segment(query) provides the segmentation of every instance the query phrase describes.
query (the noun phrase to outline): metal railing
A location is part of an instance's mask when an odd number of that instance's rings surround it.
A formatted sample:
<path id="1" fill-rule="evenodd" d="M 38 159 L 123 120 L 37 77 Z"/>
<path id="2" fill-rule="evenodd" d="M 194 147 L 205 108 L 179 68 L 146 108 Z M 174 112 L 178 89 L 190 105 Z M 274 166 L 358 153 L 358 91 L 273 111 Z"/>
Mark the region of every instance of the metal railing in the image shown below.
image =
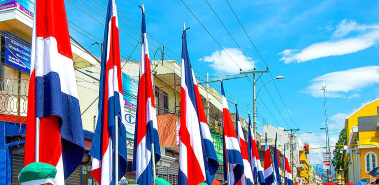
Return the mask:
<path id="1" fill-rule="evenodd" d="M 0 78 L 0 114 L 10 115 L 21 116 L 26 116 L 27 114 L 28 94 L 29 84 L 29 80 L 27 79 L 14 79 Z"/>

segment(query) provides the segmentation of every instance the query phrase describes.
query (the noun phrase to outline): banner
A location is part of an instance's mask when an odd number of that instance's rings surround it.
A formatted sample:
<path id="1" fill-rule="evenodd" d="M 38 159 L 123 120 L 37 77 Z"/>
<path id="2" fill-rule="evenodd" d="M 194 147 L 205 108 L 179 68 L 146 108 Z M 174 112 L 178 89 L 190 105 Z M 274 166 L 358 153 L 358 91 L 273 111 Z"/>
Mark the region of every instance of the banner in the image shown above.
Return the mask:
<path id="1" fill-rule="evenodd" d="M 16 8 L 20 10 L 26 14 L 32 17 L 34 16 L 34 9 L 35 0 L 1 0 L 0 3 L 0 11 L 9 9 L 14 8 Z"/>
<path id="2" fill-rule="evenodd" d="M 324 158 L 323 163 L 323 169 L 330 169 L 330 157 L 329 152 L 325 152 L 324 154 L 323 152 L 323 157 L 324 155 L 323 160 Z"/>
<path id="3" fill-rule="evenodd" d="M 135 113 L 132 112 L 128 110 L 123 111 L 125 112 L 125 120 L 124 124 L 126 129 L 126 135 L 127 139 L 134 140 L 135 129 L 135 125 L 136 117 Z"/>
<path id="4" fill-rule="evenodd" d="M 6 31 L 3 31 L 1 35 L 1 49 L 2 53 L 1 61 L 5 64 L 10 66 L 21 70 L 28 73 L 30 72 L 30 68 L 31 48 L 31 44 L 12 34 Z"/>
<path id="5" fill-rule="evenodd" d="M 137 101 L 138 85 L 138 81 L 127 74 L 126 73 L 122 73 L 123 92 L 124 94 L 125 105 L 130 108 L 135 109 L 137 108 Z"/>

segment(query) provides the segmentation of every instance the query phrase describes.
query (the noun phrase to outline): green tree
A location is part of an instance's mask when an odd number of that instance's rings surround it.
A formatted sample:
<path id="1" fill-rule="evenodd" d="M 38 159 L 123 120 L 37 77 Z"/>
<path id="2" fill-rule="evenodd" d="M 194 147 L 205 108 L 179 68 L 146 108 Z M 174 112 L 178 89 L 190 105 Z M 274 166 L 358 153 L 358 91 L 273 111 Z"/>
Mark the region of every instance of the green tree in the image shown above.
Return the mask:
<path id="1" fill-rule="evenodd" d="M 332 162 L 336 170 L 337 169 L 344 168 L 343 155 L 343 147 L 342 145 L 344 145 L 346 140 L 347 140 L 347 135 L 346 128 L 344 128 L 340 133 L 338 142 L 336 144 L 335 150 L 333 152 L 333 160 Z"/>

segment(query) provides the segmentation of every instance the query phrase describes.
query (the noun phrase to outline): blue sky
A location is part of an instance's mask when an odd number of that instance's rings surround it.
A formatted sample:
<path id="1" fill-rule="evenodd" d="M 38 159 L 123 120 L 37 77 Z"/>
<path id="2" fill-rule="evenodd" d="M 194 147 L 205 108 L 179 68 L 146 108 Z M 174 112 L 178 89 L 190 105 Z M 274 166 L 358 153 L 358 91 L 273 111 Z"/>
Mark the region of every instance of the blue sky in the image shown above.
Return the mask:
<path id="1" fill-rule="evenodd" d="M 311 147 L 324 146 L 325 138 L 319 128 L 323 126 L 325 120 L 321 84 L 325 82 L 328 92 L 327 106 L 333 144 L 337 139 L 339 131 L 344 126 L 344 119 L 363 104 L 379 97 L 378 86 L 379 81 L 378 64 L 379 53 L 377 45 L 379 41 L 379 4 L 374 1 L 346 1 L 342 0 L 308 1 L 292 0 L 288 1 L 272 0 L 257 0 L 251 1 L 229 0 L 231 5 L 251 39 L 270 68 L 272 76 L 283 75 L 286 79 L 275 82 L 288 109 L 286 109 L 272 81 L 266 85 L 269 94 L 263 89 L 259 94 L 267 108 L 258 101 L 259 124 L 260 128 L 264 120 L 278 127 L 291 128 L 299 128 L 301 132 L 311 131 L 315 133 L 302 135 L 302 140 L 310 143 Z M 147 32 L 171 50 L 165 58 L 179 60 L 173 53 L 180 57 L 181 51 L 181 37 L 184 21 L 189 28 L 187 35 L 189 52 L 192 64 L 199 76 L 204 75 L 208 72 L 211 76 L 232 75 L 238 72 L 238 68 L 209 35 L 180 1 L 164 1 L 136 0 L 124 1 L 118 0 L 118 9 L 140 26 L 141 12 L 137 5 L 144 4 L 146 10 Z M 243 55 L 211 10 L 205 0 L 183 0 L 219 43 L 245 71 L 252 70 L 252 62 L 258 70 L 264 70 L 266 66 L 250 43 L 225 0 L 207 0 L 210 4 L 247 56 Z M 66 0 L 68 20 L 101 40 L 103 36 L 104 27 Z M 132 44 L 120 39 L 123 56 L 129 56 L 137 42 L 130 35 L 139 40 L 139 36 L 130 27 L 139 33 L 140 29 L 124 16 L 119 14 L 120 35 Z M 226 91 L 231 95 L 237 97 L 245 103 L 252 105 L 252 88 L 246 78 L 225 82 Z M 74 30 L 75 26 L 69 22 L 71 35 L 85 47 L 89 47 L 94 42 Z M 105 19 L 79 0 L 69 0 L 103 23 Z M 86 3 L 105 16 L 106 11 L 93 0 L 85 0 Z M 321 162 L 320 150 L 314 150 L 312 165 Z M 238 113 L 247 118 L 247 106 L 242 105 Z M 157 50 L 153 45 L 162 46 L 149 36 L 150 49 Z M 90 49 L 96 57 L 101 54 L 95 46 Z M 271 79 L 269 74 L 264 74 L 261 78 L 263 82 Z M 138 48 L 130 58 L 139 59 Z M 105 0 L 95 0 L 104 6 L 107 6 Z M 258 82 L 258 88 L 263 83 Z M 292 116 L 294 123 L 290 117 L 288 111 Z M 218 88 L 219 84 L 212 84 Z"/>

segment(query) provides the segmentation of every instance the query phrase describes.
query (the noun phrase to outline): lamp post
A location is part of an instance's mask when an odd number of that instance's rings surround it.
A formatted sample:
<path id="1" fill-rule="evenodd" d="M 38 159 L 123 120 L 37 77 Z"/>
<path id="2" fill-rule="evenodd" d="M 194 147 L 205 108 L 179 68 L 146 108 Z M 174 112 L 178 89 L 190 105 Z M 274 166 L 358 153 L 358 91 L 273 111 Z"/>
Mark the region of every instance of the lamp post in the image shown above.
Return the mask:
<path id="1" fill-rule="evenodd" d="M 284 79 L 284 76 L 278 76 L 275 78 L 271 79 L 267 81 L 259 88 L 258 93 L 256 93 L 256 82 L 259 80 L 263 73 L 269 73 L 268 68 L 267 66 L 266 71 L 256 71 L 254 67 L 254 71 L 248 72 L 240 72 L 240 74 L 245 74 L 245 75 L 249 74 L 253 74 L 253 81 L 252 79 L 253 87 L 253 121 L 254 135 L 256 139 L 257 135 L 256 130 L 257 130 L 256 123 L 257 111 L 256 104 L 256 100 L 259 92 L 262 88 L 265 85 L 269 82 L 275 80 L 279 80 Z M 255 76 L 256 74 L 260 74 L 257 79 Z"/>

